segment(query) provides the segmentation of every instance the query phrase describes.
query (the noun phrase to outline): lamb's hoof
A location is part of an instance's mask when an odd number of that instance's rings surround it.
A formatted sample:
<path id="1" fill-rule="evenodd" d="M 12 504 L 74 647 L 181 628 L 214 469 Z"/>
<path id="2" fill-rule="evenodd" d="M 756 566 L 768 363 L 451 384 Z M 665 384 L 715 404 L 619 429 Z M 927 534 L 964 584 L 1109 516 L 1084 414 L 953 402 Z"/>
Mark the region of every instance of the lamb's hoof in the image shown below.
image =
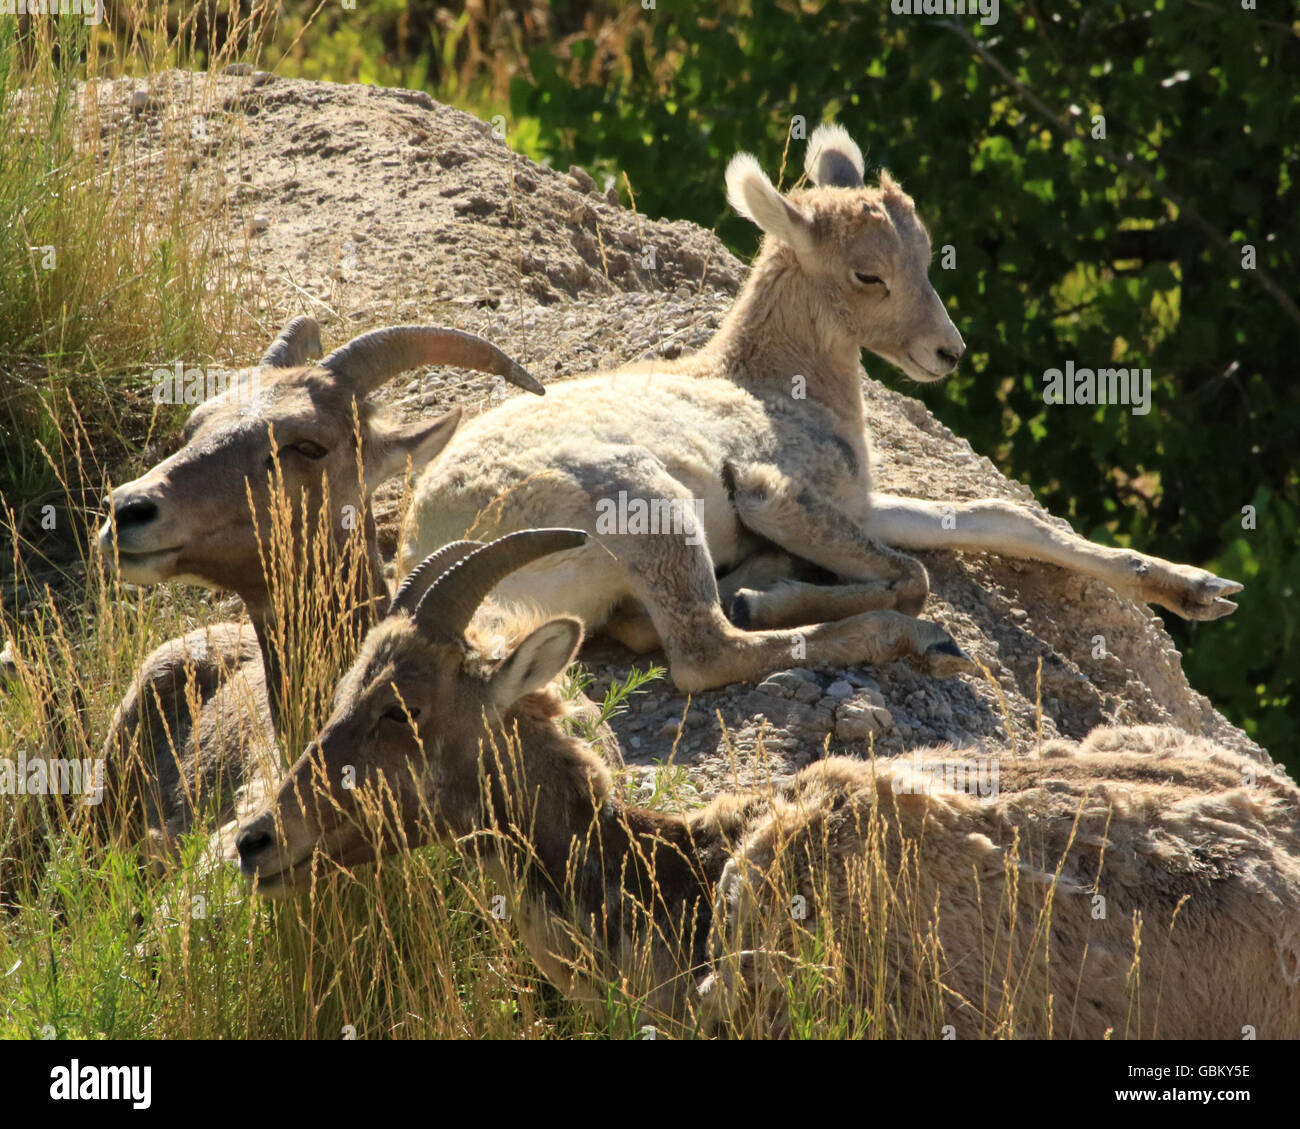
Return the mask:
<path id="1" fill-rule="evenodd" d="M 927 673 L 937 678 L 946 678 L 965 673 L 974 673 L 979 669 L 972 659 L 952 640 L 948 639 L 931 645 L 924 653 L 924 663 Z"/>
<path id="2" fill-rule="evenodd" d="M 1238 605 L 1232 601 L 1221 598 L 1217 598 L 1208 604 L 1201 604 L 1187 605 L 1181 613 L 1187 620 L 1202 621 L 1212 621 L 1228 616 L 1237 610 Z"/>
<path id="3" fill-rule="evenodd" d="M 728 606 L 726 612 L 728 619 L 733 626 L 743 630 L 749 629 L 752 619 L 752 612 L 748 598 L 742 594 L 738 594 L 733 597 Z"/>
<path id="4" fill-rule="evenodd" d="M 1211 574 L 1205 574 L 1205 578 L 1191 588 L 1186 594 L 1164 604 L 1184 618 L 1193 621 L 1210 621 L 1222 618 L 1237 610 L 1237 604 L 1225 597 L 1241 592 L 1244 586 L 1238 582 L 1218 577 Z"/>

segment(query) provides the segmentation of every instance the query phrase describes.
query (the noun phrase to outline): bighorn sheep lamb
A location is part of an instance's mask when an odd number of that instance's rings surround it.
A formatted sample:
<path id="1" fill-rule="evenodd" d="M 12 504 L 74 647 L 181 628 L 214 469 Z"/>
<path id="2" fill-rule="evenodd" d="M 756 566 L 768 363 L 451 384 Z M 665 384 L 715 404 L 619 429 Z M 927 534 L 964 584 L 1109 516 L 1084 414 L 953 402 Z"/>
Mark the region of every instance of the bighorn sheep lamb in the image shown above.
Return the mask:
<path id="1" fill-rule="evenodd" d="M 1006 501 L 936 503 L 872 494 L 858 353 L 865 346 L 919 381 L 935 381 L 954 370 L 966 346 L 927 277 L 931 241 L 909 198 L 887 172 L 866 187 L 861 152 L 840 126 L 821 126 L 809 141 L 806 169 L 814 187 L 782 196 L 748 154 L 737 155 L 727 169 L 728 199 L 767 236 L 743 290 L 716 335 L 701 352 L 683 359 L 634 365 L 557 386 L 543 405 L 516 398 L 466 424 L 421 476 L 399 562 L 401 574 L 443 541 L 547 525 L 574 525 L 595 535 L 586 547 L 518 574 L 502 593 L 506 599 L 530 599 L 544 614 L 571 614 L 640 651 L 663 645 L 676 686 L 689 691 L 756 679 L 788 665 L 846 665 L 915 657 L 937 676 L 971 670 L 972 664 L 940 626 L 917 618 L 929 592 L 925 568 L 899 549 L 984 550 L 1051 563 L 1102 579 L 1126 596 L 1163 605 L 1190 619 L 1213 619 L 1231 612 L 1240 584 L 1132 551 L 1100 547 Z"/>
<path id="2" fill-rule="evenodd" d="M 575 656 L 583 625 L 569 617 L 528 628 L 483 600 L 536 559 L 582 547 L 582 531 L 520 531 L 486 545 L 462 541 L 443 547 L 408 577 L 336 691 L 333 713 L 265 811 L 243 827 L 236 841 L 243 871 L 265 895 L 304 891 L 324 869 L 356 865 L 434 838 L 472 855 L 507 886 L 511 915 L 539 966 L 563 991 L 599 1012 L 618 984 L 654 1023 L 661 1014 L 689 1028 L 778 1035 L 788 1029 L 784 990 L 793 952 L 814 952 L 817 975 L 843 993 L 844 1013 L 880 1015 L 879 1033 L 1088 1037 L 1240 1038 L 1246 1026 L 1262 1037 L 1300 1037 L 1300 792 L 1286 776 L 1168 728 L 1097 729 L 1082 745 L 1052 741 L 1036 757 L 993 757 L 994 786 L 984 798 L 963 791 L 955 775 L 988 779 L 988 763 L 950 750 L 878 762 L 828 757 L 767 794 L 724 795 L 687 816 L 638 809 L 621 800 L 604 765 L 558 724 L 564 708 L 553 680 Z M 516 645 L 492 654 L 484 643 L 502 632 Z"/>
<path id="3" fill-rule="evenodd" d="M 253 370 L 243 370 L 224 393 L 196 406 L 185 427 L 185 446 L 142 476 L 114 489 L 107 501 L 111 513 L 98 534 L 103 555 L 126 581 L 144 585 L 178 578 L 235 592 L 243 599 L 251 624 L 227 622 L 200 628 L 160 646 L 146 658 L 114 718 L 104 750 L 110 780 L 96 819 L 114 827 L 145 825 L 154 858 L 164 859 L 193 820 L 199 796 L 225 816 L 249 766 L 278 764 L 277 723 L 286 687 L 281 677 L 275 606 L 265 573 L 276 498 L 291 512 L 291 555 L 315 568 L 348 569 L 347 527 L 365 531 L 364 563 L 341 580 L 340 630 L 359 638 L 388 600 L 367 493 L 410 461 L 417 467 L 440 450 L 459 424 L 460 410 L 409 425 L 387 423 L 368 396 L 388 379 L 425 364 L 448 364 L 491 372 L 540 395 L 542 388 L 529 374 L 489 343 L 457 330 L 412 325 L 366 332 L 321 361 L 320 329 L 311 317 L 291 321 Z M 330 508 L 328 535 L 315 537 L 326 497 Z"/>

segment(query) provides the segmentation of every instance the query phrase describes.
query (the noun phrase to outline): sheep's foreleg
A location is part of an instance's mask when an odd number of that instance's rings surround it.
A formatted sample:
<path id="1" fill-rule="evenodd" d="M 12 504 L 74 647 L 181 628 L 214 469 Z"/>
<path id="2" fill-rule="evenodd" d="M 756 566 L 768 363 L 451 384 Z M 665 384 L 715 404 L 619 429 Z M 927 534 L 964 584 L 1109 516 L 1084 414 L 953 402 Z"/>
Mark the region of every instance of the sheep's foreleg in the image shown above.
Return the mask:
<path id="1" fill-rule="evenodd" d="M 851 506 L 803 488 L 773 467 L 759 466 L 737 471 L 733 505 L 742 524 L 795 556 L 821 567 L 850 584 L 854 591 L 839 597 L 830 595 L 831 587 L 803 583 L 773 586 L 771 591 L 746 594 L 753 623 L 806 623 L 853 611 L 894 609 L 910 615 L 920 611 L 929 593 L 928 577 L 922 563 L 873 537 L 866 526 L 867 512 L 864 504 L 858 513 Z M 819 615 L 824 608 L 831 616 Z"/>
<path id="2" fill-rule="evenodd" d="M 991 552 L 1010 557 L 1045 562 L 1104 581 L 1120 593 L 1143 602 L 1159 604 L 1190 620 L 1213 620 L 1236 611 L 1236 604 L 1224 598 L 1242 590 L 1242 585 L 1198 568 L 1176 564 L 1132 550 L 1100 546 L 1014 503 L 998 500 L 944 503 L 876 494 L 873 498 L 868 528 L 875 537 L 896 548 Z"/>

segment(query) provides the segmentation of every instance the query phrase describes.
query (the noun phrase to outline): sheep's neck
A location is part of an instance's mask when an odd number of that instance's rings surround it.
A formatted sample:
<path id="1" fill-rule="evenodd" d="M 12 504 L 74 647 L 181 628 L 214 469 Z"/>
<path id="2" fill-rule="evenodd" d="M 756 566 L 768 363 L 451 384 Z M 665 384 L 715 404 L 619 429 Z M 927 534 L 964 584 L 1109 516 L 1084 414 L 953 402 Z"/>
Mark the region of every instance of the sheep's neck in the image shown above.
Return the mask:
<path id="1" fill-rule="evenodd" d="M 790 249 L 776 244 L 761 251 L 741 292 L 719 330 L 704 351 L 715 358 L 724 373 L 750 389 L 790 397 L 796 390 L 796 378 L 802 378 L 802 396 L 824 405 L 851 426 L 861 428 L 864 424 L 859 345 L 834 326 L 827 315 L 818 316 L 808 310 L 807 290 L 809 282 Z"/>
<path id="2" fill-rule="evenodd" d="M 365 509 L 365 558 L 359 567 L 352 567 L 345 588 L 338 592 L 329 613 L 342 638 L 359 642 L 371 625 L 383 616 L 389 599 L 377 542 L 377 534 L 372 513 Z M 262 658 L 268 704 L 274 726 L 279 730 L 283 703 L 295 699 L 292 678 L 287 678 L 283 663 L 283 651 L 292 644 L 292 633 L 286 638 L 264 579 L 260 576 L 258 589 L 238 593 L 245 602 L 246 610 L 255 632 Z M 331 540 L 332 552 L 323 567 L 335 573 L 350 566 L 343 545 Z M 351 654 L 344 656 L 344 665 L 350 660 Z"/>
<path id="3" fill-rule="evenodd" d="M 703 967 L 712 912 L 712 893 L 728 854 L 721 843 L 703 836 L 681 816 L 632 807 L 607 794 L 593 794 L 591 776 L 582 768 L 582 755 L 556 744 L 566 738 L 531 742 L 521 728 L 524 778 L 546 781 L 545 793 L 537 795 L 526 816 L 508 817 L 512 806 L 496 788 L 497 826 L 512 829 L 504 838 L 494 838 L 491 856 L 482 859 L 496 876 L 523 875 L 521 895 L 526 916 L 534 922 L 568 920 L 611 955 L 649 935 L 673 968 Z M 637 902 L 655 915 L 656 929 L 647 930 Z M 513 779 L 504 789 L 516 797 L 527 792 Z M 545 930 L 527 939 L 531 946 L 544 943 Z"/>

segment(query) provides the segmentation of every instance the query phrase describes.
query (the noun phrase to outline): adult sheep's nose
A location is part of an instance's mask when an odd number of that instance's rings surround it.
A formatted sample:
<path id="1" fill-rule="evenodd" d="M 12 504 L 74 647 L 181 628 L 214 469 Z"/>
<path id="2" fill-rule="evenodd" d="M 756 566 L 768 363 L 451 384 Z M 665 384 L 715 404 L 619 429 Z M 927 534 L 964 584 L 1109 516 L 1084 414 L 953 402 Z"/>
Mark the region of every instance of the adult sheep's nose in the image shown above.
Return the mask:
<path id="1" fill-rule="evenodd" d="M 264 860 L 273 847 L 274 837 L 271 828 L 260 817 L 241 830 L 237 835 L 235 845 L 240 858 L 240 869 L 244 875 L 250 877 L 256 873 L 260 862 Z"/>
<path id="2" fill-rule="evenodd" d="M 156 502 L 149 498 L 137 496 L 129 496 L 114 501 L 111 495 L 106 501 L 111 504 L 115 522 L 119 530 L 132 526 L 146 525 L 157 518 L 159 510 Z"/>

